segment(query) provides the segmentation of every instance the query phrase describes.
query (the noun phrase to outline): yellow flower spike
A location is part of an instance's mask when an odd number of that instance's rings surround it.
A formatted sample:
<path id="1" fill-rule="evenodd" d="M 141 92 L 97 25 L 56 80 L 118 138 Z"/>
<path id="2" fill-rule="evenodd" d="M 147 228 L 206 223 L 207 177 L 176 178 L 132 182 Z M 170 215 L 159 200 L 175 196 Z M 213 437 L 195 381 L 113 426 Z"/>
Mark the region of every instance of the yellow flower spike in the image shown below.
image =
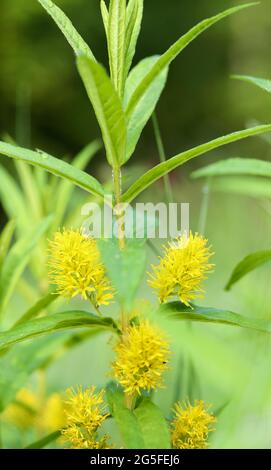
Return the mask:
<path id="1" fill-rule="evenodd" d="M 161 304 L 173 297 L 178 297 L 181 302 L 188 306 L 191 301 L 198 297 L 202 297 L 204 291 L 201 286 L 202 281 L 206 279 L 206 274 L 215 266 L 209 263 L 209 259 L 213 254 L 207 245 L 208 241 L 198 234 L 193 235 L 190 231 L 190 235 L 185 234 L 181 236 L 174 242 L 168 244 L 164 249 L 164 257 L 160 258 L 160 264 L 152 267 L 153 271 L 148 282 L 151 287 L 157 291 Z"/>
<path id="2" fill-rule="evenodd" d="M 181 404 L 180 402 L 176 403 L 174 410 L 175 416 L 171 424 L 172 447 L 176 449 L 203 449 L 208 447 L 207 441 L 209 433 L 216 430 L 211 426 L 216 422 L 216 418 L 213 415 L 209 413 L 202 400 L 197 400 L 193 406 L 190 404 Z"/>
<path id="3" fill-rule="evenodd" d="M 115 378 L 123 387 L 126 394 L 131 396 L 139 394 L 144 390 L 152 390 L 162 385 L 162 374 L 168 367 L 168 361 L 170 353 L 168 344 L 159 330 L 151 325 L 148 321 L 144 320 L 137 325 L 130 326 L 115 348 L 117 356 L 115 361 L 112 365 Z"/>
<path id="4" fill-rule="evenodd" d="M 97 434 L 98 430 L 109 415 L 106 411 L 106 406 L 104 402 L 104 391 L 97 393 L 94 386 L 84 391 L 80 386 L 76 391 L 72 389 L 67 391 L 68 398 L 65 403 L 66 407 L 65 411 L 66 417 L 66 428 L 62 430 L 62 437 L 65 443 L 66 441 L 73 448 L 78 449 L 82 448 L 95 449 L 101 449 L 110 448 L 108 441 L 108 436 L 104 436 L 99 438 Z"/>
<path id="5" fill-rule="evenodd" d="M 79 230 L 62 230 L 64 231 L 55 233 L 54 238 L 49 245 L 50 256 L 49 263 L 50 272 L 49 273 L 51 282 L 57 285 L 57 290 L 60 295 L 70 298 L 79 295 L 86 300 L 90 297 L 95 305 L 108 305 L 113 298 L 113 290 L 111 285 L 106 276 L 105 268 L 100 259 L 100 254 L 95 239 L 87 237 L 81 234 Z"/>

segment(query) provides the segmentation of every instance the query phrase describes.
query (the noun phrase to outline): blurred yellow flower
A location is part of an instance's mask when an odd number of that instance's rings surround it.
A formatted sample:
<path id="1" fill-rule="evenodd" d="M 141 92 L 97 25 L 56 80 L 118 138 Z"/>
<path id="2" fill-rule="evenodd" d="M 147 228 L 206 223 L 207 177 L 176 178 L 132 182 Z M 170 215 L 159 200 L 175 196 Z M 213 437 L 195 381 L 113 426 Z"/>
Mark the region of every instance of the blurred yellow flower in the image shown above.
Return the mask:
<path id="1" fill-rule="evenodd" d="M 72 448 L 79 449 L 85 448 L 92 449 L 102 449 L 109 448 L 108 440 L 108 436 L 98 437 L 98 430 L 109 415 L 106 411 L 106 406 L 104 402 L 104 390 L 97 393 L 94 386 L 89 389 L 84 390 L 80 387 L 75 391 L 71 389 L 67 391 L 68 398 L 65 403 L 66 407 L 66 412 L 67 424 L 66 428 L 62 430 L 62 435 L 64 442 L 68 443 Z"/>
<path id="2" fill-rule="evenodd" d="M 17 393 L 16 397 L 16 401 L 8 406 L 4 412 L 2 416 L 3 420 L 10 423 L 15 425 L 22 429 L 26 429 L 35 426 L 36 422 L 36 415 L 39 405 L 39 401 L 37 395 L 25 388 L 23 388 Z"/>
<path id="3" fill-rule="evenodd" d="M 38 418 L 38 428 L 43 431 L 49 433 L 59 430 L 65 427 L 66 423 L 65 405 L 63 399 L 61 395 L 57 393 L 53 393 L 53 394 L 49 396 L 41 410 L 41 412 Z"/>
<path id="4" fill-rule="evenodd" d="M 163 373 L 168 367 L 169 351 L 169 347 L 160 331 L 148 323 L 148 321 L 144 320 L 137 325 L 129 327 L 115 348 L 117 356 L 115 361 L 112 365 L 115 377 L 122 386 L 128 395 L 140 394 L 144 389 L 149 391 L 160 386 L 162 382 L 161 378 Z"/>
<path id="5" fill-rule="evenodd" d="M 55 233 L 54 238 L 49 245 L 50 257 L 49 261 L 50 273 L 50 281 L 58 286 L 58 293 L 63 296 L 71 298 L 80 294 L 83 299 L 89 299 L 96 305 L 106 305 L 113 299 L 113 289 L 106 275 L 104 266 L 101 261 L 99 251 L 95 239 L 86 237 L 77 230 L 62 230 L 64 231 Z"/>
<path id="6" fill-rule="evenodd" d="M 160 258 L 160 265 L 152 266 L 153 272 L 150 276 L 149 285 L 157 291 L 161 304 L 172 297 L 178 297 L 180 301 L 187 305 L 196 298 L 201 296 L 204 292 L 201 286 L 202 281 L 206 279 L 206 275 L 215 265 L 209 264 L 209 260 L 213 253 L 207 245 L 208 241 L 199 235 L 190 233 L 189 237 L 185 234 L 181 236 L 174 242 L 168 244 L 164 249 L 164 257 Z"/>
<path id="7" fill-rule="evenodd" d="M 172 446 L 176 449 L 203 449 L 207 447 L 208 434 L 216 430 L 211 426 L 216 422 L 216 418 L 212 414 L 208 413 L 208 408 L 206 409 L 203 401 L 198 399 L 193 406 L 190 404 L 181 404 L 180 402 L 176 403 L 174 411 L 175 416 L 171 425 Z"/>

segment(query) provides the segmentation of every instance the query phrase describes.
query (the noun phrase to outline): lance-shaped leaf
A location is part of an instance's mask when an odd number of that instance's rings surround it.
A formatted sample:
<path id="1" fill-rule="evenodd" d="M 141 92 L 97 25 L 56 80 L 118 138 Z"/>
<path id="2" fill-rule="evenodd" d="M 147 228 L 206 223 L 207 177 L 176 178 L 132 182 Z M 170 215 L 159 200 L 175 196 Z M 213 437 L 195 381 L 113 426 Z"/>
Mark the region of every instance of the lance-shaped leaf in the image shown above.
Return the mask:
<path id="1" fill-rule="evenodd" d="M 140 427 L 137 418 L 134 413 L 125 406 L 124 397 L 123 391 L 113 382 L 108 384 L 106 389 L 106 393 L 109 406 L 111 413 L 115 420 L 119 429 L 122 438 L 126 448 L 131 449 L 139 449 L 144 448 L 144 442 Z"/>
<path id="2" fill-rule="evenodd" d="M 228 193 L 232 194 L 243 195 L 251 198 L 252 197 L 263 199 L 271 199 L 271 189 L 270 180 L 257 177 L 245 176 L 226 176 L 213 179 L 211 182 L 211 191 L 214 192 Z"/>
<path id="3" fill-rule="evenodd" d="M 256 86 L 269 93 L 271 93 L 271 80 L 264 79 L 250 76 L 240 75 L 233 75 L 232 78 L 243 81 L 247 82 Z"/>
<path id="4" fill-rule="evenodd" d="M 126 147 L 126 126 L 125 117 L 120 100 L 111 81 L 107 75 L 103 67 L 85 56 L 80 56 L 77 60 L 78 69 L 93 107 L 102 132 L 104 142 L 108 161 L 112 167 L 117 167 L 124 163 Z"/>
<path id="5" fill-rule="evenodd" d="M 206 323 L 222 324 L 254 330 L 265 333 L 271 334 L 271 322 L 263 319 L 259 319 L 242 316 L 242 315 L 226 310 L 205 307 L 201 307 L 194 305 L 188 307 L 180 302 L 171 302 L 164 304 L 159 307 L 158 313 L 165 314 L 175 320 L 187 320 Z"/>
<path id="6" fill-rule="evenodd" d="M 123 96 L 124 84 L 124 76 L 125 54 L 126 21 L 126 0 L 111 0 L 109 7 L 108 30 L 108 48 L 111 76 L 113 82 L 116 90 L 118 91 L 119 96 Z"/>
<path id="7" fill-rule="evenodd" d="M 8 216 L 8 218 L 16 220 L 16 229 L 19 229 L 22 234 L 27 228 L 27 207 L 25 198 L 23 193 L 18 183 L 4 167 L 5 166 L 0 165 L 0 191 L 1 203 L 5 211 Z"/>
<path id="8" fill-rule="evenodd" d="M 92 52 L 87 44 L 80 35 L 64 12 L 50 0 L 38 0 L 39 2 L 55 22 L 66 38 L 66 39 L 74 51 L 76 55 L 83 54 L 87 55 L 94 60 L 94 56 Z"/>
<path id="9" fill-rule="evenodd" d="M 161 410 L 153 403 L 148 398 L 144 398 L 140 404 L 135 410 L 134 413 L 138 420 L 139 425 L 141 430 L 144 441 L 144 448 L 149 449 L 171 449 L 169 428 Z"/>
<path id="10" fill-rule="evenodd" d="M 130 120 L 131 116 L 140 99 L 141 99 L 158 75 L 169 66 L 172 61 L 196 38 L 203 32 L 216 23 L 225 18 L 243 9 L 258 4 L 256 3 L 250 3 L 248 4 L 241 5 L 229 9 L 208 19 L 204 20 L 194 27 L 171 46 L 160 58 L 140 83 L 134 92 L 129 102 L 127 110 L 127 116 Z"/>
<path id="11" fill-rule="evenodd" d="M 237 265 L 232 274 L 225 288 L 226 290 L 230 290 L 232 286 L 246 275 L 261 266 L 271 261 L 271 250 L 262 251 L 254 253 L 247 256 Z"/>
<path id="12" fill-rule="evenodd" d="M 220 161 L 200 169 L 192 173 L 192 178 L 197 178 L 214 176 L 237 175 L 249 175 L 258 176 L 271 177 L 271 163 L 269 162 L 255 159 L 235 158 L 231 158 L 226 160 Z"/>
<path id="13" fill-rule="evenodd" d="M 127 140 L 126 161 L 130 158 L 134 151 L 143 129 L 150 118 L 155 108 L 165 86 L 168 72 L 168 67 L 163 72 L 158 75 L 141 99 L 140 99 L 127 124 Z M 155 63 L 159 60 L 159 56 L 153 56 L 142 60 L 132 69 L 128 77 L 126 84 L 124 100 L 125 107 L 128 103 L 130 98 L 140 82 L 149 72 Z"/>
<path id="14" fill-rule="evenodd" d="M 125 77 L 127 76 L 133 60 L 134 55 L 136 50 L 136 46 L 141 27 L 142 20 L 143 14 L 144 0 L 130 0 L 127 8 L 126 29 L 125 55 Z"/>
<path id="15" fill-rule="evenodd" d="M 101 0 L 100 5 L 101 13 L 103 21 L 103 23 L 106 35 L 108 38 L 108 29 L 109 17 L 109 13 L 105 2 L 103 1 L 105 0 Z"/>
<path id="16" fill-rule="evenodd" d="M 55 431 L 40 439 L 36 441 L 25 447 L 25 449 L 42 449 L 46 447 L 48 445 L 58 439 L 61 435 L 61 430 L 57 431 Z"/>
<path id="17" fill-rule="evenodd" d="M 117 326 L 112 318 L 100 317 L 90 313 L 82 311 L 68 311 L 55 314 L 23 323 L 18 325 L 11 329 L 0 334 L 0 350 L 4 349 L 10 346 L 23 341 L 34 338 L 34 337 L 77 328 L 93 328 L 100 327 L 112 331 L 118 332 Z"/>
<path id="18" fill-rule="evenodd" d="M 26 162 L 32 165 L 43 169 L 55 175 L 65 179 L 87 191 L 97 196 L 103 197 L 104 191 L 102 186 L 95 178 L 65 162 L 46 153 L 41 151 L 34 151 L 2 142 L 0 140 L 0 154 L 19 160 Z"/>
<path id="19" fill-rule="evenodd" d="M 159 164 L 140 177 L 124 194 L 122 198 L 122 202 L 131 202 L 135 197 L 160 178 L 167 174 L 174 169 L 190 160 L 217 148 L 221 147 L 227 144 L 252 136 L 271 131 L 271 125 L 267 125 L 263 126 L 260 126 L 236 132 L 216 139 L 179 154 Z"/>
<path id="20" fill-rule="evenodd" d="M 24 237 L 14 244 L 12 248 L 6 257 L 3 263 L 0 275 L 0 310 L 3 315 L 6 306 L 18 281 L 28 262 L 32 252 L 36 247 L 37 243 L 47 230 L 52 220 L 51 216 L 44 219 L 31 230 Z"/>

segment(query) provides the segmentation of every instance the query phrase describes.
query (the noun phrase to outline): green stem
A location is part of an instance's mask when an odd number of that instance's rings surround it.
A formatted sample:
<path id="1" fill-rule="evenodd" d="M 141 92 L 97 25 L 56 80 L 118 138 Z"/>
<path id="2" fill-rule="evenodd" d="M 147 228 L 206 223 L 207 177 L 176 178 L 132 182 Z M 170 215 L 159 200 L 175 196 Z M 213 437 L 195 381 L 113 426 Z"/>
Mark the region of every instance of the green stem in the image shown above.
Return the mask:
<path id="1" fill-rule="evenodd" d="M 152 119 L 154 132 L 156 143 L 158 150 L 160 161 L 161 162 L 165 162 L 166 160 L 165 148 L 163 142 L 161 133 L 157 116 L 155 112 L 154 112 L 152 116 Z M 170 203 L 174 202 L 173 192 L 169 176 L 167 173 L 163 178 L 165 190 L 165 195 L 168 203 Z"/>
<path id="2" fill-rule="evenodd" d="M 118 227 L 118 233 L 119 245 L 120 249 L 124 249 L 125 245 L 125 241 L 124 224 L 123 220 L 124 216 L 124 212 L 122 208 L 121 199 L 122 192 L 121 185 L 121 177 L 122 179 L 121 171 L 120 167 L 115 167 L 113 170 L 113 176 L 114 190 L 115 202 L 116 216 Z"/>

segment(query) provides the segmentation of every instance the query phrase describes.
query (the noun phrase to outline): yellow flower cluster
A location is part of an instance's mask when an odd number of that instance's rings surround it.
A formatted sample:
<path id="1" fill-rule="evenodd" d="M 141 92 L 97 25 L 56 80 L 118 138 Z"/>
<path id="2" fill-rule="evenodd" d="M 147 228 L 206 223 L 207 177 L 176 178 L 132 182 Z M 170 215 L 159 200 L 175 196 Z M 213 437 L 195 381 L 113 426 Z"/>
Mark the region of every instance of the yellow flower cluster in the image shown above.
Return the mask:
<path id="1" fill-rule="evenodd" d="M 96 394 L 94 386 L 89 389 L 83 391 L 81 387 L 74 391 L 73 389 L 67 390 L 68 398 L 66 402 L 66 408 L 67 424 L 66 428 L 62 430 L 62 436 L 64 441 L 70 444 L 73 449 L 103 449 L 110 448 L 108 442 L 108 436 L 98 437 L 98 430 L 109 415 L 106 411 L 106 407 L 104 403 L 104 390 Z"/>
<path id="2" fill-rule="evenodd" d="M 216 418 L 206 410 L 203 400 L 199 400 L 194 405 L 177 403 L 174 410 L 175 416 L 172 422 L 171 428 L 172 444 L 173 448 L 178 449 L 202 449 L 207 447 L 208 434 L 216 430 L 211 426 L 216 422 Z"/>
<path id="3" fill-rule="evenodd" d="M 201 295 L 204 291 L 201 286 L 203 280 L 206 279 L 206 274 L 213 268 L 213 264 L 209 264 L 209 260 L 212 255 L 210 248 L 207 245 L 207 240 L 197 234 L 190 233 L 189 237 L 186 234 L 181 236 L 174 242 L 165 247 L 164 257 L 160 259 L 160 263 L 156 266 L 152 266 L 153 272 L 150 276 L 149 285 L 157 291 L 161 304 L 175 296 L 188 307 L 190 302 Z"/>
<path id="4" fill-rule="evenodd" d="M 101 261 L 97 244 L 95 239 L 86 237 L 78 231 L 70 230 L 62 230 L 64 231 L 55 233 L 54 238 L 50 243 L 49 247 L 50 255 L 49 263 L 50 271 L 50 279 L 52 283 L 56 284 L 60 295 L 70 298 L 79 295 L 86 300 L 89 298 L 95 305 L 106 305 L 113 299 L 113 290 L 111 285 L 106 276 L 105 268 Z"/>
<path id="5" fill-rule="evenodd" d="M 161 386 L 161 379 L 162 373 L 168 368 L 169 350 L 168 344 L 159 330 L 155 328 L 146 320 L 142 320 L 139 324 L 129 327 L 127 331 L 120 340 L 116 347 L 117 358 L 113 364 L 113 368 L 115 377 L 122 386 L 128 395 L 140 394 L 144 390 L 151 390 Z"/>
<path id="6" fill-rule="evenodd" d="M 66 423 L 66 417 L 64 411 L 64 405 L 62 397 L 56 393 L 50 395 L 47 399 L 41 400 L 38 395 L 27 389 L 23 388 L 16 394 L 16 401 L 7 407 L 3 415 L 3 419 L 7 422 L 11 423 L 23 429 L 27 429 L 33 427 L 40 432 L 51 433 L 64 427 Z"/>

